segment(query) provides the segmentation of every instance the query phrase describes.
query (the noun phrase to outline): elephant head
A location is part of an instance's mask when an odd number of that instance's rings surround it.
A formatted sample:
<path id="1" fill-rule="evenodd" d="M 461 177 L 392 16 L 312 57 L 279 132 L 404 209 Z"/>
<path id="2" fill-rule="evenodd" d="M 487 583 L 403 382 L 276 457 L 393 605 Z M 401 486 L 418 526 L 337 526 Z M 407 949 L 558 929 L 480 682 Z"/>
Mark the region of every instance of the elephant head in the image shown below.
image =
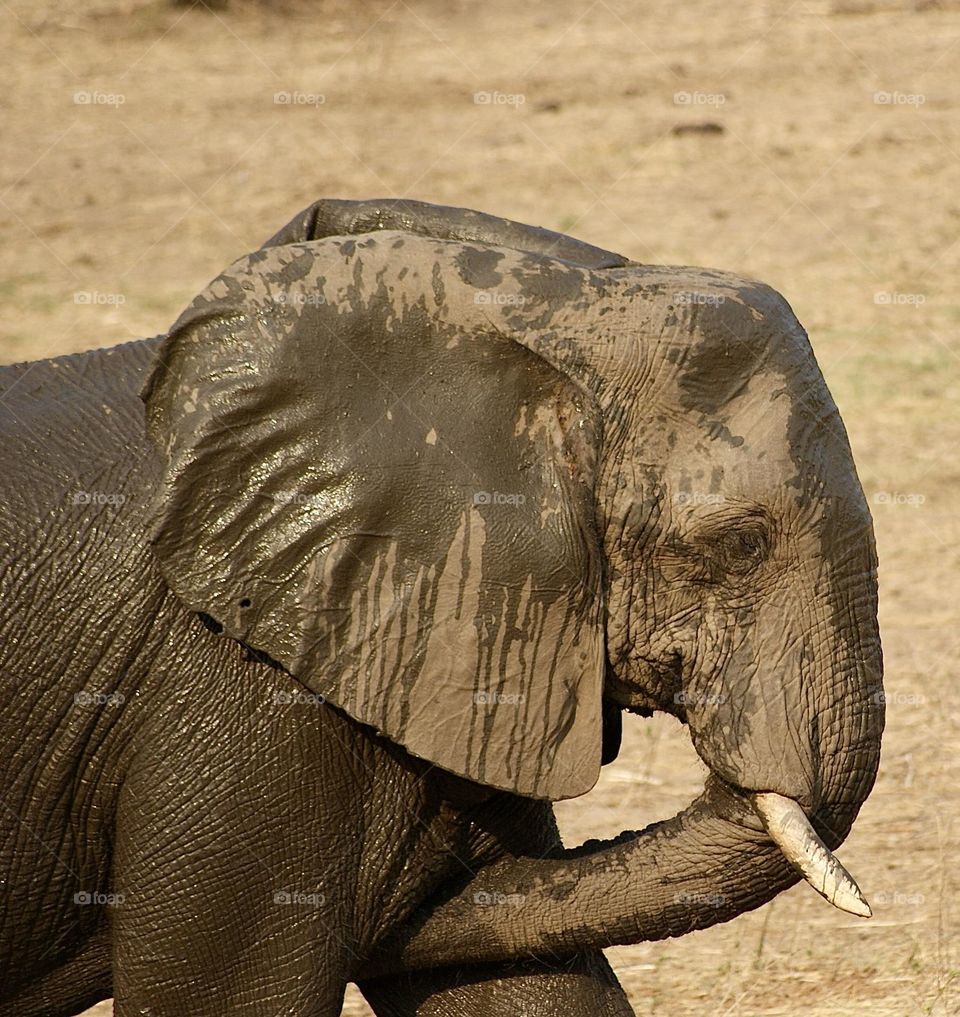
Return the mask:
<path id="1" fill-rule="evenodd" d="M 407 202 L 320 202 L 213 281 L 172 327 L 145 392 L 149 431 L 165 463 L 156 506 L 154 548 L 165 577 L 180 599 L 337 706 L 419 756 L 480 784 L 555 800 L 585 793 L 599 776 L 604 701 L 645 714 L 662 709 L 683 720 L 712 776 L 704 798 L 667 825 L 566 857 L 487 875 L 508 887 L 552 887 L 554 925 L 515 913 L 511 930 L 478 930 L 476 960 L 562 945 L 595 946 L 685 931 L 757 906 L 803 875 L 838 905 L 866 914 L 855 886 L 828 850 L 843 840 L 875 779 L 883 720 L 873 530 L 842 424 L 803 331 L 784 299 L 765 286 L 712 270 L 647 267 L 559 235 L 474 213 Z M 451 944 L 474 919 L 453 900 L 435 923 Z M 701 887 L 705 870 L 722 903 L 680 899 L 677 889 Z M 573 911 L 556 904 L 576 886 L 591 888 Z"/>

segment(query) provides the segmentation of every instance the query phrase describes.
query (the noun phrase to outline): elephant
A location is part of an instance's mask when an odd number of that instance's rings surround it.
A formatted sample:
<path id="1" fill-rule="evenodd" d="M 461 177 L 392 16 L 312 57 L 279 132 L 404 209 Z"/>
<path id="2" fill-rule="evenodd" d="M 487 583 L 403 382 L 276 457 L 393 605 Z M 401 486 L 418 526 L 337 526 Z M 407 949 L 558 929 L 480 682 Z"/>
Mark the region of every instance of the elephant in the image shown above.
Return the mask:
<path id="1" fill-rule="evenodd" d="M 602 951 L 609 946 L 685 934 L 755 909 L 803 878 L 836 906 L 866 917 L 870 907 L 833 852 L 847 835 L 876 778 L 884 719 L 873 528 L 842 422 L 802 328 L 784 299 L 769 287 L 722 271 L 644 265 L 564 235 L 464 209 L 393 199 L 314 202 L 263 245 L 216 277 L 164 335 L 118 347 L 2 368 L 2 809 L 0 813 L 0 1015 L 70 1015 L 113 993 L 117 1015 L 339 1014 L 346 983 L 356 981 L 378 1014 L 632 1014 Z M 675 716 L 710 772 L 702 795 L 675 818 L 572 849 L 562 846 L 551 803 L 586 794 L 619 750 L 622 712 Z"/>

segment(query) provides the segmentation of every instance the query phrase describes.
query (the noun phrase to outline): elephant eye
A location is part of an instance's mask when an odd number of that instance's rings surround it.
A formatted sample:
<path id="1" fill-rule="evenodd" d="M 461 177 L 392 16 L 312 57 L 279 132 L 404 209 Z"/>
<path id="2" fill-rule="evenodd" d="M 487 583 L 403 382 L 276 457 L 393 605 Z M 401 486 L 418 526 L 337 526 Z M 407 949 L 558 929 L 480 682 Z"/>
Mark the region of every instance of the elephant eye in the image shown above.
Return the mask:
<path id="1" fill-rule="evenodd" d="M 721 564 L 729 572 L 737 574 L 745 574 L 759 565 L 766 556 L 768 549 L 768 538 L 765 531 L 757 525 L 743 528 L 728 530 L 717 538 L 716 545 Z"/>

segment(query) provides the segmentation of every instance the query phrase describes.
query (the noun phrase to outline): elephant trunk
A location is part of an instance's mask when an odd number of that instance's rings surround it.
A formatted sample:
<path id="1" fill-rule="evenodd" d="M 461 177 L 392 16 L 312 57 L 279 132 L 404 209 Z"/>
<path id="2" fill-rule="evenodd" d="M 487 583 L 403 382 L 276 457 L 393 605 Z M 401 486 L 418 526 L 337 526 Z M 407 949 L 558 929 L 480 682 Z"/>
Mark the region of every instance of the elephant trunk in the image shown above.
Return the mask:
<path id="1" fill-rule="evenodd" d="M 831 676 L 830 686 L 838 691 L 825 711 L 843 722 L 828 735 L 835 743 L 817 745 L 819 784 L 814 798 L 800 803 L 751 780 L 747 790 L 715 773 L 708 780 L 703 794 L 679 815 L 638 832 L 626 832 L 609 841 L 592 841 L 549 858 L 507 858 L 480 871 L 457 895 L 424 912 L 373 958 L 374 969 L 382 972 L 450 964 L 503 961 L 527 955 L 551 956 L 678 936 L 725 921 L 762 905 L 804 877 L 833 904 L 857 914 L 869 915 L 869 905 L 830 850 L 842 842 L 871 789 L 877 769 L 883 718 L 880 647 L 874 621 L 858 630 L 857 649 Z"/>
<path id="2" fill-rule="evenodd" d="M 378 972 L 469 962 L 502 961 L 524 955 L 568 955 L 582 950 L 674 937 L 727 920 L 765 903 L 799 880 L 795 869 L 770 842 L 757 815 L 747 801 L 718 781 L 710 781 L 703 794 L 679 815 L 638 832 L 625 833 L 611 841 L 591 841 L 554 859 L 510 858 L 484 869 L 454 898 L 434 909 L 420 924 L 409 927 L 375 961 Z"/>

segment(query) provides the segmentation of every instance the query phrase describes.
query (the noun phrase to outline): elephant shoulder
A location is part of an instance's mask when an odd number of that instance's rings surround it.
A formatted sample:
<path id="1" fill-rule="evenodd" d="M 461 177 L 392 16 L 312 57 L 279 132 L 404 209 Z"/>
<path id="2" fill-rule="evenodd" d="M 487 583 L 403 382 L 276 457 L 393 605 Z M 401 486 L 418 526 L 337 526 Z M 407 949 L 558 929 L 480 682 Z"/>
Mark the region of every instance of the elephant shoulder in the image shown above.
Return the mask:
<path id="1" fill-rule="evenodd" d="M 137 393 L 155 353 L 156 343 L 150 340 L 113 348 L 0 367 L 0 524 L 9 547 L 21 557 L 30 556 L 30 548 L 73 545 L 76 553 L 92 550 L 85 542 L 91 532 L 116 534 L 118 526 L 137 516 L 140 498 L 147 487 L 142 475 L 153 467 L 153 457 L 144 437 L 143 410 Z"/>

